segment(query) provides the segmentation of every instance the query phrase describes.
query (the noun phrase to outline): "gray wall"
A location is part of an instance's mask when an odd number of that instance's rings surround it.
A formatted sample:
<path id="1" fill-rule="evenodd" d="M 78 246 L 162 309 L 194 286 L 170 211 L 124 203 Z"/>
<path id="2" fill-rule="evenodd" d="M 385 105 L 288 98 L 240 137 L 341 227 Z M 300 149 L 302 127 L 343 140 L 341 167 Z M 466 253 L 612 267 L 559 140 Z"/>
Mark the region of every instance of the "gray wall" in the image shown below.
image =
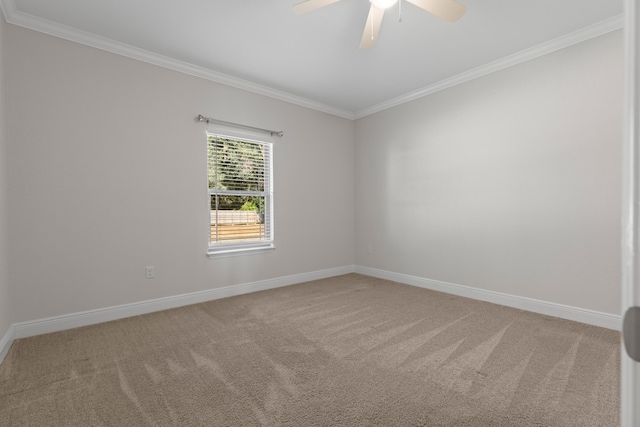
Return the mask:
<path id="1" fill-rule="evenodd" d="M 0 335 L 13 323 L 354 264 L 614 314 L 620 314 L 620 154 L 622 119 L 622 36 L 618 31 L 354 122 L 175 72 L 10 25 L 0 28 L 1 74 L 8 83 L 1 98 L 8 106 L 0 121 L 8 130 L 0 135 L 0 174 L 8 175 L 10 194 L 0 188 L 0 238 L 8 229 L 1 225 L 8 215 L 10 253 L 0 246 L 0 268 L 10 262 L 9 281 L 0 274 Z M 204 127 L 192 120 L 199 113 L 227 120 L 286 131 L 275 143 L 276 252 L 266 254 L 215 259 L 205 257 L 207 216 Z M 144 265 L 156 265 L 156 279 L 144 280 Z"/>
<path id="2" fill-rule="evenodd" d="M 8 180 L 7 141 L 5 103 L 5 79 L 6 59 L 5 61 L 7 33 L 6 29 L 7 25 L 1 12 L 0 14 L 0 339 L 4 336 L 9 329 L 12 323 L 12 307 L 10 297 L 10 289 L 8 277 L 8 239 L 7 235 L 8 229 Z"/>
<path id="3" fill-rule="evenodd" d="M 321 270 L 354 265 L 354 122 L 186 75 L 18 27 L 9 25 L 8 96 L 11 107 L 8 111 L 11 203 L 9 210 L 10 274 L 15 321 L 19 322 Z M 206 258 L 208 219 L 205 125 L 194 121 L 197 114 L 286 132 L 274 145 L 275 232 L 277 249 L 272 253 L 213 259 Z M 144 279 L 144 266 L 156 266 L 156 279 Z M 343 210 L 318 209 L 329 204 Z"/>
<path id="4" fill-rule="evenodd" d="M 623 50 L 622 31 L 617 31 L 356 121 L 356 265 L 614 314 L 620 314 L 620 216 Z M 373 245 L 373 254 L 367 254 L 367 245 Z"/>

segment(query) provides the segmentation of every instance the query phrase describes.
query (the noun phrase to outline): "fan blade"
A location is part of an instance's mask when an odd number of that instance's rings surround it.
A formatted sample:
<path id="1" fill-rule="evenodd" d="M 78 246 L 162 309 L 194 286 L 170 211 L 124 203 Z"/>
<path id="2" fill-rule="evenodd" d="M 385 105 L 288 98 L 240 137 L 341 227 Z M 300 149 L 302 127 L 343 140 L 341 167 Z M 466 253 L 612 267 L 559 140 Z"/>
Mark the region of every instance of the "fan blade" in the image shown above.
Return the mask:
<path id="1" fill-rule="evenodd" d="M 460 18 L 466 11 L 466 6 L 454 0 L 406 0 L 410 3 L 448 22 L 454 22 Z"/>
<path id="2" fill-rule="evenodd" d="M 360 49 L 370 49 L 374 44 L 377 39 L 380 27 L 384 13 L 384 9 L 378 8 L 372 4 L 369 12 L 362 38 L 360 46 Z"/>
<path id="3" fill-rule="evenodd" d="M 297 4 L 293 8 L 294 12 L 298 14 L 303 14 L 314 11 L 318 9 L 329 5 L 339 1 L 340 0 L 307 0 Z"/>

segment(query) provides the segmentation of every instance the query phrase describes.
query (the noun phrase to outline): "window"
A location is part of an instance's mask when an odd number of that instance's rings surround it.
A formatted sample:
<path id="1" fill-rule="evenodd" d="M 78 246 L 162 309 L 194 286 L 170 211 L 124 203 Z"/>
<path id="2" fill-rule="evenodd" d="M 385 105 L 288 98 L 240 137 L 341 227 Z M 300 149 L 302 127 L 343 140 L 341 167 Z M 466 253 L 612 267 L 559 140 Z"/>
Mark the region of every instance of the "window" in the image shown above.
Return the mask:
<path id="1" fill-rule="evenodd" d="M 220 254 L 233 254 L 254 251 L 266 250 L 274 248 L 273 230 L 272 141 L 267 137 L 226 130 L 207 131 L 208 151 L 208 187 L 210 220 L 208 253 L 210 256 Z"/>

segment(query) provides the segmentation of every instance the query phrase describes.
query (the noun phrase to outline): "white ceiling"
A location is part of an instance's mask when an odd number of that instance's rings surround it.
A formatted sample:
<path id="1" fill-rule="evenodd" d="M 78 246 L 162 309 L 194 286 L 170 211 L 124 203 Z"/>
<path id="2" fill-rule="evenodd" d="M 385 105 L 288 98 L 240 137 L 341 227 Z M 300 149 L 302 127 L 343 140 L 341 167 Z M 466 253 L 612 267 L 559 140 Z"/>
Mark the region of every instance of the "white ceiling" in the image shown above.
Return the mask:
<path id="1" fill-rule="evenodd" d="M 402 2 L 402 22 L 398 21 L 398 5 L 386 12 L 376 44 L 371 50 L 358 50 L 369 7 L 369 0 L 344 0 L 306 15 L 297 15 L 291 10 L 296 0 L 0 0 L 7 21 L 12 23 L 247 89 L 267 94 L 348 118 L 360 117 L 433 91 L 615 29 L 622 25 L 623 0 L 459 0 L 467 6 L 467 13 L 456 23 L 446 23 L 406 2 Z"/>

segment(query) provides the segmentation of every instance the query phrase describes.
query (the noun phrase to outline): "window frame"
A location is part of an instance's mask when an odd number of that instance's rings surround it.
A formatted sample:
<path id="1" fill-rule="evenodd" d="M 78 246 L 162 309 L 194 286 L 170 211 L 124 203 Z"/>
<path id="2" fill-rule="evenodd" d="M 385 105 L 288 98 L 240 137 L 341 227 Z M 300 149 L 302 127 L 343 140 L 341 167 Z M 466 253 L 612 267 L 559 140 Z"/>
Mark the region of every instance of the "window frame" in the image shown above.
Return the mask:
<path id="1" fill-rule="evenodd" d="M 207 183 L 208 240 L 207 257 L 235 256 L 268 252 L 275 250 L 274 227 L 273 176 L 273 158 L 274 148 L 273 139 L 271 135 L 229 126 L 216 125 L 207 127 L 205 134 L 207 147 L 207 177 L 209 170 L 209 141 L 211 137 L 217 137 L 263 145 L 268 153 L 265 157 L 264 174 L 264 191 L 236 191 L 211 189 Z M 216 194 L 234 194 L 257 195 L 264 196 L 264 220 L 266 239 L 258 241 L 248 242 L 215 243 L 211 241 L 211 197 Z"/>

